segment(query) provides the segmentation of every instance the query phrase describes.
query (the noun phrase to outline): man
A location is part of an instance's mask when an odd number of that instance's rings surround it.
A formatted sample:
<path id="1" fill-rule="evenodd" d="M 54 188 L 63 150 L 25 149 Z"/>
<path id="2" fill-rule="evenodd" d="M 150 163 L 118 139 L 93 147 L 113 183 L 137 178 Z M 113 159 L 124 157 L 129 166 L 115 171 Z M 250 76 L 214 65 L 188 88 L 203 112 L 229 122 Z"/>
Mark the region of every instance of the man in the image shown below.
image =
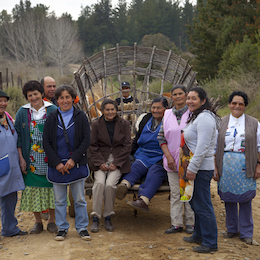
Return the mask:
<path id="1" fill-rule="evenodd" d="M 128 103 L 133 102 L 134 99 L 133 98 L 130 94 L 129 96 L 130 91 L 124 91 L 126 92 L 122 92 L 123 103 Z M 121 83 L 121 86 L 122 90 L 130 90 L 130 86 L 129 82 L 124 81 L 124 82 Z M 116 98 L 116 102 L 117 102 L 119 106 L 121 102 L 121 98 L 119 97 L 120 98 Z M 134 102 L 139 103 L 138 99 L 136 97 Z"/>
<path id="2" fill-rule="evenodd" d="M 41 79 L 41 83 L 44 87 L 44 96 L 45 94 L 44 100 L 54 104 L 54 105 L 58 106 L 58 104 L 55 98 L 53 97 L 55 96 L 56 84 L 55 80 L 51 77 L 49 76 L 47 76 Z"/>

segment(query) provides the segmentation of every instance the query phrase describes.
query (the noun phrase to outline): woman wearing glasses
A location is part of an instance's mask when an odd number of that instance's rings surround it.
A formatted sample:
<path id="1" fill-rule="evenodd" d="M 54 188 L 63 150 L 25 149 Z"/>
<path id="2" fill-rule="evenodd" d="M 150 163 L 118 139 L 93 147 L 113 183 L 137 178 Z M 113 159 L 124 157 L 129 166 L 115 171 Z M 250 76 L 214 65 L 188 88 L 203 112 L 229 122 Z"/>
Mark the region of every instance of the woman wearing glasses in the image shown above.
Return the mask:
<path id="1" fill-rule="evenodd" d="M 230 238 L 239 236 L 241 240 L 247 244 L 252 244 L 253 228 L 252 208 L 251 203 L 256 194 L 256 181 L 260 176 L 260 125 L 257 119 L 244 114 L 245 109 L 248 104 L 248 98 L 245 92 L 236 91 L 231 94 L 229 98 L 229 106 L 231 114 L 223 118 L 218 134 L 216 156 L 216 165 L 214 175 L 214 179 L 219 182 L 219 194 L 221 199 L 225 202 L 226 216 L 226 221 L 227 233 L 223 236 Z M 239 213 L 238 207 L 237 203 L 239 203 Z"/>

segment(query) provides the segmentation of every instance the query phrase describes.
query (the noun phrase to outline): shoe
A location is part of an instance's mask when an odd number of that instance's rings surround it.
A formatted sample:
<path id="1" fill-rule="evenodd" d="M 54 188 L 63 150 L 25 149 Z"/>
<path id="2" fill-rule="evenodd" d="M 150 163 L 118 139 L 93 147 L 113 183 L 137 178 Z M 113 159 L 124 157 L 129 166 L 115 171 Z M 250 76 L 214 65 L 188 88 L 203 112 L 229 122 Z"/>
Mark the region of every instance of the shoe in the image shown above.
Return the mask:
<path id="1" fill-rule="evenodd" d="M 148 205 L 140 198 L 135 201 L 129 201 L 128 200 L 127 205 L 131 206 L 136 209 L 141 210 L 148 213 L 149 211 Z"/>
<path id="2" fill-rule="evenodd" d="M 128 191 L 127 185 L 125 183 L 121 183 L 117 186 L 116 193 L 116 198 L 120 200 L 124 199 Z"/>
<path id="3" fill-rule="evenodd" d="M 111 219 L 105 219 L 105 227 L 108 232 L 113 232 L 114 230 L 114 228 L 111 222 Z"/>
<path id="4" fill-rule="evenodd" d="M 65 238 L 67 233 L 65 232 L 67 231 L 61 230 L 63 231 L 58 231 L 58 233 L 55 237 L 55 240 L 58 241 L 64 241 Z"/>
<path id="5" fill-rule="evenodd" d="M 99 221 L 93 221 L 90 231 L 93 233 L 97 233 L 99 230 Z"/>
<path id="6" fill-rule="evenodd" d="M 91 236 L 89 234 L 87 230 L 82 230 L 84 231 L 80 231 L 79 234 L 83 240 L 87 240 L 87 241 L 91 240 Z"/>
<path id="7" fill-rule="evenodd" d="M 195 243 L 201 245 L 202 243 L 202 241 L 197 240 L 194 238 L 193 237 L 193 236 L 189 237 L 183 237 L 183 240 L 186 242 L 191 243 Z"/>
<path id="8" fill-rule="evenodd" d="M 35 223 L 34 227 L 30 230 L 30 234 L 38 234 L 43 231 L 43 224 L 41 223 Z"/>
<path id="9" fill-rule="evenodd" d="M 165 231 L 166 234 L 177 233 L 178 232 L 182 232 L 183 231 L 183 227 L 177 227 L 173 225 L 169 228 L 169 229 Z"/>
<path id="10" fill-rule="evenodd" d="M 190 225 L 186 225 L 186 233 L 189 234 L 193 234 L 194 230 L 194 226 Z"/>
<path id="11" fill-rule="evenodd" d="M 246 238 L 248 237 L 244 238 L 240 238 L 242 242 L 246 243 L 247 244 L 252 245 L 252 238 Z"/>
<path id="12" fill-rule="evenodd" d="M 231 238 L 239 236 L 239 232 L 237 233 L 235 233 L 227 232 L 222 235 L 226 238 Z"/>
<path id="13" fill-rule="evenodd" d="M 211 248 L 204 245 L 201 245 L 197 247 L 193 247 L 193 251 L 200 253 L 208 253 L 216 251 L 218 251 L 218 248 Z"/>
<path id="14" fill-rule="evenodd" d="M 11 237 L 18 236 L 28 235 L 28 233 L 29 232 L 25 231 L 20 230 L 19 232 L 11 236 Z"/>
<path id="15" fill-rule="evenodd" d="M 58 231 L 58 229 L 55 223 L 53 222 L 49 223 L 47 225 L 47 230 L 51 233 L 57 233 Z"/>

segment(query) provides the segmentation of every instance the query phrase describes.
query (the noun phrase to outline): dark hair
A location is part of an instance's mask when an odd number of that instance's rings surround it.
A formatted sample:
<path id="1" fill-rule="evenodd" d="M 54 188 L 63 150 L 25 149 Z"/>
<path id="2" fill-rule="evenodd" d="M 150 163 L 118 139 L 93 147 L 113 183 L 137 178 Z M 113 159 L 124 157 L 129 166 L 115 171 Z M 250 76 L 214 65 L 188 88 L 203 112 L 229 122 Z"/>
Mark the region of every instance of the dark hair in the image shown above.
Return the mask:
<path id="1" fill-rule="evenodd" d="M 193 87 L 189 92 L 193 91 L 197 93 L 201 101 L 206 100 L 206 101 L 202 106 L 192 113 L 190 113 L 187 123 L 194 121 L 200 113 L 204 110 L 208 110 L 215 114 L 216 116 L 216 113 L 214 109 L 213 110 L 211 102 L 208 99 L 206 91 L 203 88 L 199 87 Z"/>
<path id="2" fill-rule="evenodd" d="M 27 100 L 27 94 L 29 91 L 33 91 L 37 90 L 38 91 L 42 94 L 44 93 L 44 89 L 42 84 L 39 82 L 35 80 L 31 80 L 26 83 L 25 84 L 23 87 L 23 94 Z"/>
<path id="3" fill-rule="evenodd" d="M 67 85 L 63 85 L 59 87 L 55 90 L 55 99 L 58 99 L 62 94 L 62 92 L 67 91 L 71 96 L 73 100 L 76 98 L 76 93 L 74 89 L 73 88 L 73 87 Z"/>
<path id="4" fill-rule="evenodd" d="M 228 101 L 229 105 L 232 101 L 234 97 L 235 96 L 239 96 L 243 98 L 244 100 L 245 106 L 249 105 L 248 104 L 248 97 L 246 93 L 239 91 L 234 91 L 229 97 Z"/>
<path id="5" fill-rule="evenodd" d="M 104 100 L 101 105 L 100 110 L 103 111 L 104 111 L 105 107 L 107 104 L 111 104 L 114 105 L 114 106 L 116 110 L 117 111 L 118 111 L 118 107 L 117 102 L 113 101 L 115 100 L 109 99 L 104 99 Z"/>
<path id="6" fill-rule="evenodd" d="M 167 108 L 168 108 L 168 102 L 166 98 L 164 97 L 157 97 L 153 99 L 152 104 L 159 102 L 161 102 L 164 107 Z"/>
<path id="7" fill-rule="evenodd" d="M 183 90 L 184 93 L 187 93 L 187 90 L 185 86 L 180 84 L 176 84 L 178 85 L 174 85 L 171 90 L 171 95 L 172 93 L 175 89 L 179 89 Z"/>
<path id="8" fill-rule="evenodd" d="M 44 87 L 44 78 L 46 77 L 43 77 L 40 81 L 40 82 Z"/>

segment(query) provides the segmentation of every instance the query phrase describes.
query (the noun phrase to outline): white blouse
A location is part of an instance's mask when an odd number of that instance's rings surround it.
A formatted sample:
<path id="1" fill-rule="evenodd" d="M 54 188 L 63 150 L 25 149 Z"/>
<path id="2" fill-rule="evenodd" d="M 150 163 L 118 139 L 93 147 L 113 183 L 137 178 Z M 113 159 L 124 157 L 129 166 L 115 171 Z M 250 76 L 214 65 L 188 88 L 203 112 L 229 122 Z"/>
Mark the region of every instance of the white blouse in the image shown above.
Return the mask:
<path id="1" fill-rule="evenodd" d="M 243 152 L 245 151 L 245 116 L 244 114 L 238 118 L 234 117 L 231 113 L 230 116 L 227 130 L 225 136 L 225 146 L 224 151 L 228 151 Z M 260 152 L 260 124 L 258 121 L 257 138 L 257 148 L 259 154 Z"/>
<path id="2" fill-rule="evenodd" d="M 28 104 L 27 104 L 22 107 L 27 108 L 29 108 L 30 109 L 30 113 L 34 116 L 31 117 L 35 120 L 38 120 L 43 118 L 43 117 L 46 113 L 46 109 L 44 109 L 52 105 L 51 103 L 43 100 L 44 104 L 39 110 L 34 109 L 29 102 Z"/>

